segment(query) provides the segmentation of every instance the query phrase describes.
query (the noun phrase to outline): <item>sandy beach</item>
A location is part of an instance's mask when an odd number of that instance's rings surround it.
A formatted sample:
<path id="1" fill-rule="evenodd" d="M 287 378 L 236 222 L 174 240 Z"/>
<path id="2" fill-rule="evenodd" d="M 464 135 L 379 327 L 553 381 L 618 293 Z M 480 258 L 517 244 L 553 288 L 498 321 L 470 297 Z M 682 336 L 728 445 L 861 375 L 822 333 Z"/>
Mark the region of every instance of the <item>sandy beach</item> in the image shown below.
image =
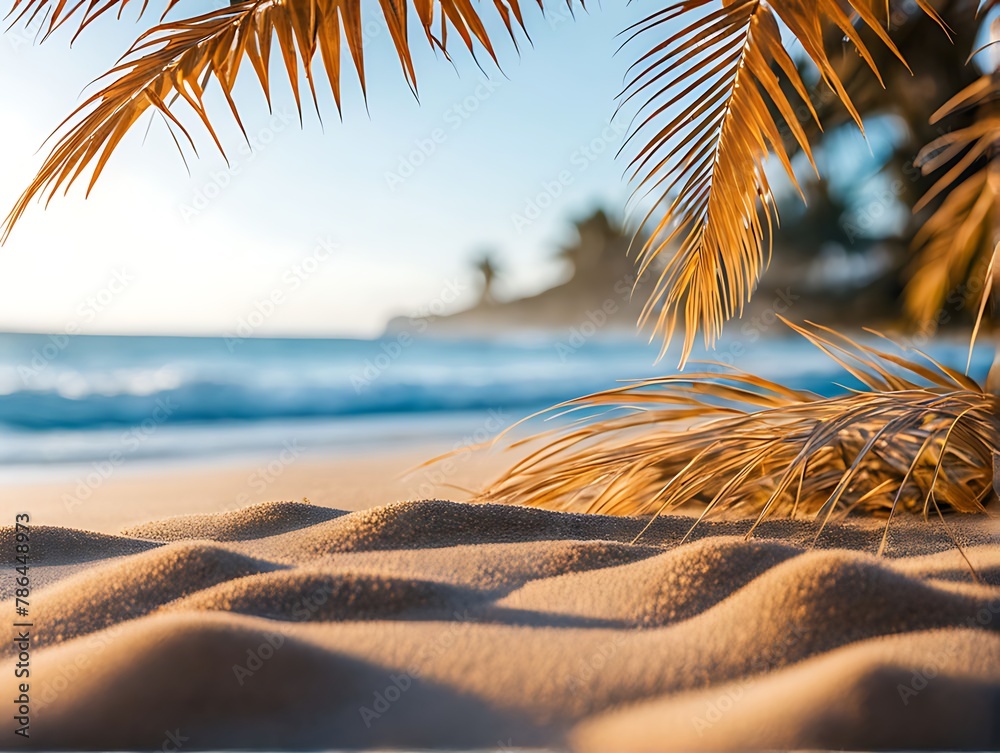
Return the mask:
<path id="1" fill-rule="evenodd" d="M 606 753 L 717 751 L 1000 751 L 1000 0 L 670 0 L 658 4 L 575 0 L 284 0 L 149 4 L 115 0 L 8 0 L 0 57 L 0 499 L 0 622 L 0 751 Z"/>
<path id="2" fill-rule="evenodd" d="M 798 748 L 996 748 L 1000 737 L 1000 523 L 988 519 L 952 518 L 948 522 L 978 574 L 978 582 L 940 523 L 902 521 L 894 525 L 886 557 L 873 557 L 881 531 L 878 521 L 850 521 L 830 526 L 812 548 L 813 522 L 769 521 L 746 540 L 747 521 L 705 523 L 682 545 L 692 519 L 664 516 L 633 544 L 646 519 L 575 515 L 535 509 L 438 501 L 403 501 L 390 469 L 411 464 L 408 453 L 294 466 L 266 492 L 279 500 L 232 508 L 249 468 L 113 478 L 75 519 L 59 509 L 59 485 L 24 487 L 4 493 L 5 515 L 31 511 L 30 739 L 8 736 L 8 743 L 49 749 L 362 748 L 430 748 L 504 750 L 536 747 L 585 751 Z M 3 680 L 6 697 L 19 698 L 18 680 L 8 671 Z M 13 615 L 13 579 L 4 579 L 5 609 Z M 4 550 L 12 563 L 14 529 L 3 527 Z M 4 651 L 13 667 L 20 648 L 10 641 Z"/>
<path id="3" fill-rule="evenodd" d="M 12 521 L 16 512 L 30 511 L 33 523 L 60 526 L 114 534 L 125 527 L 171 516 L 223 513 L 268 501 L 304 502 L 345 511 L 356 511 L 407 499 L 434 498 L 464 501 L 487 480 L 495 477 L 519 455 L 502 449 L 478 448 L 462 451 L 438 465 L 422 467 L 426 460 L 452 451 L 456 443 L 429 443 L 418 446 L 410 444 L 377 452 L 324 454 L 315 451 L 277 452 L 265 457 L 239 460 L 217 460 L 209 464 L 158 464 L 145 468 L 122 467 L 104 478 L 94 472 L 94 464 L 70 471 L 55 480 L 8 483 L 0 486 L 0 522 Z"/>

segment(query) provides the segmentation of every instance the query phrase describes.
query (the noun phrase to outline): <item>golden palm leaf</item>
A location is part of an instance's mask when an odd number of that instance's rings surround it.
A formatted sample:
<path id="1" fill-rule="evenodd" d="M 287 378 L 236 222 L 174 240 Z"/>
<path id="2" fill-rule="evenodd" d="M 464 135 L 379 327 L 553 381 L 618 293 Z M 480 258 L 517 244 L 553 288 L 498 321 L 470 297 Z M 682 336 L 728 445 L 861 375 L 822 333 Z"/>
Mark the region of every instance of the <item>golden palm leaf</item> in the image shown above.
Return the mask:
<path id="1" fill-rule="evenodd" d="M 812 158 L 800 119 L 817 117 L 793 62 L 783 46 L 777 18 L 783 22 L 860 126 L 860 119 L 823 46 L 823 25 L 835 24 L 874 70 L 874 64 L 855 26 L 868 25 L 895 52 L 880 22 L 881 0 L 721 0 L 681 0 L 659 11 L 629 30 L 633 40 L 680 18 L 688 24 L 680 31 L 661 40 L 634 65 L 622 100 L 646 99 L 634 137 L 641 135 L 648 141 L 629 166 L 639 189 L 670 195 L 669 210 L 643 248 L 642 269 L 678 239 L 680 247 L 665 266 L 644 313 L 668 339 L 680 319 L 686 327 L 683 361 L 690 351 L 697 328 L 703 327 L 709 344 L 749 297 L 766 262 L 762 243 L 775 214 L 764 164 L 772 152 L 795 182 L 782 131 L 768 109 L 773 105 L 796 144 Z M 221 149 L 201 96 L 212 78 L 218 82 L 238 123 L 240 118 L 231 92 L 243 59 L 248 59 L 268 96 L 271 45 L 274 39 L 300 109 L 299 66 L 315 99 L 312 62 L 318 50 L 339 109 L 341 45 L 344 39 L 364 90 L 360 0 L 249 0 L 193 18 L 159 25 L 141 37 L 109 75 L 110 82 L 88 99 L 56 130 L 56 142 L 37 175 L 6 218 L 1 243 L 35 196 L 50 199 L 92 167 L 88 193 L 123 136 L 147 110 L 158 111 L 193 147 L 194 141 L 171 110 L 178 98 L 190 105 Z M 379 0 L 408 83 L 417 89 L 406 16 L 411 3 L 429 42 L 446 53 L 449 25 L 470 51 L 478 46 L 497 58 L 481 18 L 470 0 Z M 18 18 L 50 10 L 49 31 L 81 14 L 80 30 L 111 8 L 125 9 L 127 0 L 14 0 Z M 510 35 L 524 25 L 519 0 L 492 0 Z M 782 75 L 802 99 L 805 110 L 795 110 L 781 90 Z M 917 3 L 937 19 L 924 0 Z"/>
<path id="2" fill-rule="evenodd" d="M 13 25 L 22 24 L 26 26 L 33 26 L 37 20 L 44 29 L 43 40 L 75 17 L 81 17 L 80 23 L 72 38 L 74 41 L 85 28 L 98 18 L 113 9 L 117 7 L 117 17 L 121 17 L 132 0 L 77 0 L 71 4 L 65 0 L 14 0 L 11 11 L 7 15 Z M 143 0 L 138 15 L 142 16 L 148 8 L 148 0 Z M 171 0 L 167 10 L 175 4 L 178 0 Z"/>
<path id="3" fill-rule="evenodd" d="M 898 52 L 879 22 L 885 4 L 869 0 L 724 0 L 679 0 L 632 27 L 627 43 L 653 36 L 654 46 L 632 66 L 621 104 L 642 100 L 635 117 L 638 124 L 628 139 L 644 143 L 628 166 L 639 197 L 653 193 L 659 201 L 643 220 L 654 227 L 641 251 L 640 268 L 645 272 L 658 255 L 670 253 L 643 313 L 642 322 L 655 321 L 655 330 L 664 336 L 664 352 L 678 325 L 684 326 L 682 364 L 689 357 L 697 332 L 702 329 L 707 346 L 713 345 L 726 321 L 739 313 L 752 293 L 770 254 L 762 248 L 776 215 L 765 163 L 773 154 L 797 189 L 798 185 L 786 147 L 793 141 L 813 160 L 802 122 L 817 117 L 793 60 L 783 46 L 779 18 L 860 127 L 862 122 L 824 47 L 822 30 L 827 23 L 840 29 L 877 76 L 878 71 L 855 25 L 869 26 L 898 57 Z M 667 37 L 661 32 L 665 23 L 694 16 L 681 30 Z M 797 109 L 782 90 L 781 75 L 803 101 Z M 935 12 L 922 0 L 917 4 L 941 24 Z M 667 209 L 655 224 L 649 220 L 664 203 Z M 779 113 L 785 128 L 777 123 L 773 112 Z"/>
<path id="4" fill-rule="evenodd" d="M 965 109 L 977 108 L 978 117 L 972 125 L 946 133 L 923 148 L 914 161 L 926 174 L 948 167 L 944 173 L 913 208 L 917 213 L 944 195 L 938 207 L 913 238 L 913 246 L 917 252 L 912 276 L 905 291 L 905 305 L 908 314 L 926 329 L 932 329 L 945 303 L 978 305 L 977 331 L 998 271 L 997 257 L 1000 252 L 1000 121 L 1000 70 L 983 76 L 950 99 L 930 119 L 934 124 Z"/>
<path id="5" fill-rule="evenodd" d="M 1000 400 L 965 375 L 922 355 L 911 358 L 857 343 L 826 328 L 812 325 L 808 329 L 788 324 L 859 380 L 867 388 L 831 398 L 796 389 L 719 364 L 720 371 L 668 376 L 634 383 L 571 401 L 548 411 L 554 414 L 581 411 L 619 414 L 597 420 L 582 418 L 561 429 L 518 443 L 523 445 L 545 438 L 545 445 L 526 456 L 480 496 L 483 501 L 511 502 L 555 509 L 608 514 L 654 514 L 689 505 L 701 506 L 702 518 L 714 511 L 756 515 L 759 521 L 771 515 L 829 518 L 857 511 L 888 516 L 903 510 L 927 515 L 944 511 L 982 512 L 997 500 L 993 485 L 994 458 L 1000 450 Z"/>
<path id="6" fill-rule="evenodd" d="M 2 240 L 6 240 L 12 227 L 35 197 L 44 196 L 48 202 L 59 189 L 66 190 L 90 167 L 89 193 L 121 139 L 146 112 L 158 110 L 193 148 L 194 140 L 172 111 L 174 99 L 184 100 L 205 126 L 219 150 L 223 150 L 203 101 L 204 88 L 215 79 L 242 131 L 243 127 L 232 92 L 243 61 L 248 61 L 270 103 L 271 53 L 273 41 L 301 116 L 300 69 L 304 74 L 312 99 L 316 104 L 316 82 L 313 65 L 318 53 L 339 110 L 341 103 L 341 51 L 345 41 L 361 86 L 365 90 L 361 0 L 247 0 L 191 18 L 159 24 L 141 36 L 118 64 L 100 80 L 108 80 L 61 124 L 54 135 L 60 134 L 38 173 L 7 216 Z M 428 42 L 447 57 L 449 29 L 458 35 L 463 46 L 473 53 L 482 48 L 495 62 L 496 52 L 480 16 L 470 0 L 378 0 L 407 81 L 415 93 L 417 82 L 412 58 L 408 14 L 411 5 Z M 60 25 L 84 6 L 82 27 L 113 6 L 124 7 L 128 0 L 81 0 L 67 11 L 64 0 L 57 0 L 50 15 L 50 24 Z M 523 22 L 520 0 L 492 0 L 512 39 Z M 50 5 L 50 0 L 22 0 L 22 13 L 37 13 Z M 178 2 L 171 0 L 167 12 Z"/>

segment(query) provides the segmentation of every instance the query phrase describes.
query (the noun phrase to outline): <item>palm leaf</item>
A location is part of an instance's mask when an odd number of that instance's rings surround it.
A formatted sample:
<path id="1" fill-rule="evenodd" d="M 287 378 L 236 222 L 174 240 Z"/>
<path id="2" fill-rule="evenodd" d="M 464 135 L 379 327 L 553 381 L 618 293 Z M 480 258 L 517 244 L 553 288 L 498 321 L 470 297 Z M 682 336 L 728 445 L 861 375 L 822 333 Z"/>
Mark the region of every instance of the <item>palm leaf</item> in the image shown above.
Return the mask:
<path id="1" fill-rule="evenodd" d="M 824 327 L 789 325 L 857 378 L 865 388 L 827 399 L 719 364 L 719 371 L 675 375 L 642 381 L 570 401 L 549 412 L 599 411 L 614 414 L 596 421 L 584 417 L 563 428 L 517 443 L 526 446 L 543 439 L 544 445 L 530 453 L 481 495 L 483 501 L 511 502 L 563 510 L 609 514 L 652 514 L 692 505 L 702 508 L 702 518 L 714 512 L 757 516 L 758 522 L 771 515 L 828 519 L 857 511 L 889 517 L 903 510 L 928 516 L 943 511 L 978 513 L 997 503 L 993 473 L 994 456 L 1000 449 L 1000 397 L 985 392 L 976 381 L 921 354 L 908 357 L 857 343 Z"/>
<path id="2" fill-rule="evenodd" d="M 932 330 L 939 313 L 952 293 L 959 294 L 956 303 L 978 305 L 978 316 L 972 340 L 973 344 L 996 274 L 1000 269 L 997 258 L 1000 253 L 1000 162 L 996 159 L 1000 145 L 1000 71 L 983 76 L 950 99 L 930 119 L 934 124 L 963 110 L 976 108 L 978 117 L 971 125 L 943 135 L 923 148 L 914 162 L 927 174 L 939 170 L 946 170 L 914 207 L 914 212 L 918 212 L 940 199 L 938 207 L 914 236 L 913 246 L 916 251 L 912 276 L 906 288 L 904 301 L 907 313 L 925 329 Z"/>
<path id="3" fill-rule="evenodd" d="M 6 15 L 11 21 L 11 26 L 19 24 L 30 26 L 40 19 L 44 31 L 43 40 L 72 19 L 80 16 L 80 23 L 72 38 L 74 42 L 81 32 L 94 21 L 112 9 L 117 8 L 117 17 L 120 19 L 131 0 L 62 0 L 14 0 L 11 11 Z M 148 8 L 148 0 L 143 0 L 138 13 L 141 18 Z M 179 0 L 170 0 L 168 10 Z"/>
<path id="4" fill-rule="evenodd" d="M 805 105 L 805 119 L 817 117 L 796 67 L 782 43 L 779 18 L 860 127 L 862 122 L 823 45 L 823 25 L 834 24 L 878 76 L 875 65 L 855 25 L 869 26 L 892 51 L 898 53 L 878 20 L 883 4 L 870 0 L 724 0 L 682 0 L 654 13 L 630 29 L 627 45 L 652 36 L 655 45 L 631 67 L 621 105 L 640 102 L 629 140 L 641 144 L 628 167 L 639 198 L 653 194 L 658 201 L 642 223 L 654 227 L 641 251 L 640 268 L 645 273 L 659 255 L 669 253 L 641 318 L 663 336 L 665 352 L 678 325 L 684 328 L 681 364 L 687 360 L 700 329 L 708 347 L 713 345 L 726 321 L 739 313 L 750 297 L 770 254 L 763 247 L 776 217 L 771 186 L 764 165 L 774 155 L 794 185 L 798 187 L 785 142 L 794 142 L 812 160 L 811 150 L 797 111 L 780 84 L 782 75 Z M 693 18 L 680 31 L 664 39 L 663 26 L 675 20 Z M 936 13 L 922 0 L 917 4 L 940 23 Z M 650 218 L 664 203 L 667 209 L 655 223 Z M 783 120 L 784 129 L 777 123 L 774 112 Z"/>
<path id="5" fill-rule="evenodd" d="M 141 36 L 118 64 L 101 79 L 102 87 L 71 114 L 54 133 L 55 142 L 38 173 L 7 216 L 1 241 L 7 238 L 13 226 L 36 196 L 49 201 L 60 189 L 65 191 L 91 167 L 88 195 L 119 142 L 145 113 L 157 110 L 193 149 L 195 141 L 173 112 L 174 101 L 181 100 L 191 108 L 208 131 L 218 149 L 222 149 L 203 99 L 205 86 L 213 79 L 220 87 L 239 126 L 243 127 L 232 93 L 242 62 L 248 61 L 269 102 L 273 41 L 301 116 L 300 69 L 304 74 L 312 99 L 316 105 L 315 58 L 319 55 L 339 111 L 341 104 L 341 44 L 345 42 L 363 91 L 365 80 L 360 0 L 247 0 L 191 18 L 159 24 Z M 457 34 L 461 45 L 474 54 L 483 49 L 494 62 L 497 56 L 481 17 L 470 0 L 378 0 L 407 82 L 416 93 L 417 83 L 412 57 L 408 13 L 411 5 L 427 42 L 448 57 L 448 30 Z M 112 1 L 80 3 L 66 10 L 66 0 L 56 2 L 49 24 L 57 26 L 82 9 L 84 19 L 81 27 L 116 4 Z M 512 40 L 524 21 L 519 0 L 492 0 Z M 50 0 L 22 0 L 21 13 L 36 13 L 50 5 Z"/>

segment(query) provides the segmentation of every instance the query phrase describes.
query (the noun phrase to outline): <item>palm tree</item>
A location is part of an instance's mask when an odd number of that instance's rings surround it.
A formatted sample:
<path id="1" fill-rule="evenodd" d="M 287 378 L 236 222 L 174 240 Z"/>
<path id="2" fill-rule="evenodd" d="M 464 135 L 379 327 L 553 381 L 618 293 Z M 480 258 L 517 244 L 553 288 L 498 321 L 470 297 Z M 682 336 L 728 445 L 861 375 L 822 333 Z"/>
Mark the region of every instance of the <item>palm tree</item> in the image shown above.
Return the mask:
<path id="1" fill-rule="evenodd" d="M 494 284 L 497 273 L 497 268 L 493 258 L 493 254 L 489 251 L 485 251 L 475 263 L 476 270 L 481 274 L 483 282 L 483 287 L 480 296 L 479 304 L 494 302 Z"/>
<path id="2" fill-rule="evenodd" d="M 923 357 L 909 357 L 855 343 L 822 326 L 793 327 L 856 376 L 866 389 L 831 400 L 733 370 L 672 376 L 583 398 L 570 405 L 625 408 L 617 417 L 568 428 L 486 491 L 486 498 L 606 512 L 658 512 L 693 500 L 702 502 L 706 514 L 717 508 L 829 517 L 858 509 L 885 512 L 982 512 L 993 500 L 993 461 L 1000 448 L 1000 398 L 962 373 Z M 740 314 L 767 263 L 776 201 L 764 162 L 774 160 L 797 190 L 791 150 L 798 149 L 816 170 L 811 146 L 821 119 L 800 69 L 806 60 L 844 114 L 863 130 L 863 118 L 848 89 L 867 66 L 878 80 L 885 54 L 903 59 L 889 32 L 892 3 L 873 0 L 673 0 L 625 31 L 625 48 L 639 50 L 620 100 L 637 115 L 625 146 L 637 200 L 652 196 L 654 207 L 645 215 L 639 270 L 657 276 L 641 319 L 662 337 L 664 353 L 676 333 L 681 335 L 681 365 L 688 360 L 698 334 L 714 346 L 725 322 Z M 314 62 L 320 59 L 339 109 L 343 42 L 364 90 L 361 0 L 246 0 L 193 17 L 161 23 L 141 36 L 95 92 L 60 126 L 48 158 L 5 220 L 5 238 L 33 200 L 68 188 L 89 171 L 88 193 L 125 133 L 147 112 L 159 112 L 172 127 L 177 143 L 195 141 L 173 112 L 178 106 L 191 108 L 222 150 L 202 94 L 214 80 L 242 129 L 233 90 L 241 65 L 247 63 L 269 99 L 273 42 L 301 113 L 300 68 L 315 103 Z M 917 206 L 938 205 L 918 235 L 908 308 L 917 319 L 931 317 L 959 284 L 977 295 L 981 319 L 995 274 L 1000 230 L 996 149 L 1000 133 L 996 109 L 1000 80 L 993 70 L 944 103 L 934 119 L 975 112 L 974 122 L 930 142 L 918 161 L 941 176 Z M 411 47 L 419 37 L 446 56 L 455 45 L 498 59 L 476 5 L 465 0 L 379 0 L 405 79 L 417 91 Z M 13 0 L 15 22 L 47 15 L 47 32 L 73 21 L 82 33 L 97 16 L 126 5 L 128 0 Z M 515 44 L 526 28 L 520 0 L 494 0 L 481 6 L 497 13 Z M 915 0 L 924 24 L 947 36 L 948 26 L 928 0 Z M 847 73 L 832 57 L 831 38 L 842 40 L 858 57 Z M 965 9 L 986 18 L 999 1 L 983 0 Z M 179 3 L 168 0 L 164 16 Z"/>

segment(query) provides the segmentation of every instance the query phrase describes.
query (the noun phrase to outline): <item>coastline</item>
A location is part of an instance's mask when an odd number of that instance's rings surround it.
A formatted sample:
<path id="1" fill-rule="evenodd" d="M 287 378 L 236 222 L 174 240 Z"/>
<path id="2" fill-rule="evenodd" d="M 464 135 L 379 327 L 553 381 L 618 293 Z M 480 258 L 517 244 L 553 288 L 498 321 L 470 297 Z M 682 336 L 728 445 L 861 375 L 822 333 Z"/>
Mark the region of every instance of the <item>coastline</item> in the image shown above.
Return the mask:
<path id="1" fill-rule="evenodd" d="M 119 468 L 105 479 L 98 474 L 88 485 L 87 477 L 97 473 L 92 466 L 84 466 L 56 480 L 0 483 L 0 524 L 8 524 L 18 512 L 30 512 L 32 523 L 114 534 L 126 527 L 172 516 L 224 513 L 269 501 L 303 502 L 338 510 L 356 511 L 409 499 L 467 500 L 478 486 L 492 479 L 517 458 L 516 453 L 480 448 L 464 452 L 434 468 L 418 468 L 424 461 L 452 450 L 455 444 L 439 440 L 422 443 L 411 441 L 380 450 L 348 451 L 280 451 L 271 455 L 208 461 L 163 461 Z"/>

